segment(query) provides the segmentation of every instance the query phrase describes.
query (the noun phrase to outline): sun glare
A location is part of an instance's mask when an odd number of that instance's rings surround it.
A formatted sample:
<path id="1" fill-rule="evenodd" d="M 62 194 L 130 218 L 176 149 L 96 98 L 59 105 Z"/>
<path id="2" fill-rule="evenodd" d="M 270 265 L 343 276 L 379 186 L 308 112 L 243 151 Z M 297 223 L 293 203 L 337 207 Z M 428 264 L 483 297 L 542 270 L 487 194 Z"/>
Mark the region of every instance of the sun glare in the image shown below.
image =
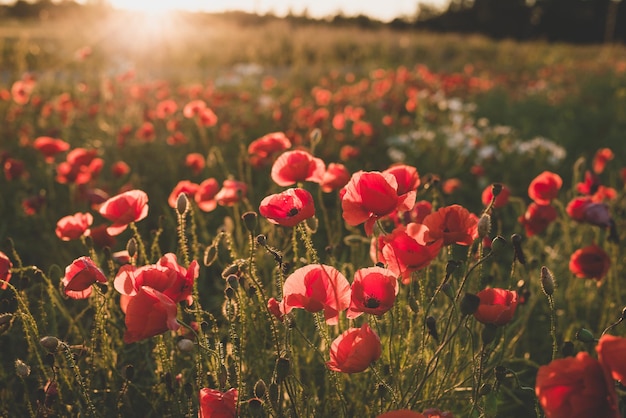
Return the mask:
<path id="1" fill-rule="evenodd" d="M 161 15 L 176 11 L 195 11 L 200 9 L 202 3 L 197 0 L 115 0 L 110 0 L 109 3 L 115 8 L 129 11 L 140 12 L 150 15 Z"/>

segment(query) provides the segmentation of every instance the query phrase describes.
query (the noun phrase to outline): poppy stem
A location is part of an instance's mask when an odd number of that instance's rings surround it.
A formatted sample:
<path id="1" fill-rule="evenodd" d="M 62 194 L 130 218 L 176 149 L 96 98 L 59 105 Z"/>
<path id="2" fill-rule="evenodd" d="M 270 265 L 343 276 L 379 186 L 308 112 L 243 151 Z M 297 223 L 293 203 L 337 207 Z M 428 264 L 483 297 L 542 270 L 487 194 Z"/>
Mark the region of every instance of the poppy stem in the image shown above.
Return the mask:
<path id="1" fill-rule="evenodd" d="M 558 352 L 558 348 L 556 330 L 557 325 L 556 320 L 557 322 L 554 300 L 552 295 L 547 295 L 548 300 L 550 309 L 550 329 L 552 340 L 552 360 L 556 359 Z"/>

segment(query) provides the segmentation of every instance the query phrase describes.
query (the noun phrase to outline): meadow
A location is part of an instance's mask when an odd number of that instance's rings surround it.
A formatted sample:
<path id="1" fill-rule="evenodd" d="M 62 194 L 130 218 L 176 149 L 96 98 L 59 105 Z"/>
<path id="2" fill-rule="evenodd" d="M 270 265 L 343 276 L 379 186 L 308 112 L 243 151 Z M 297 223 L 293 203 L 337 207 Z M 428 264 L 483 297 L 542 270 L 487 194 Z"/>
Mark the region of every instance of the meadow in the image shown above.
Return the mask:
<path id="1" fill-rule="evenodd" d="M 490 40 L 482 37 L 343 27 L 284 20 L 258 21 L 252 16 L 150 16 L 116 13 L 29 21 L 5 21 L 0 24 L 0 192 L 0 417 L 250 417 L 621 417 L 625 409 L 626 350 L 624 268 L 626 156 L 623 144 L 626 128 L 626 49 L 618 45 L 589 46 Z"/>

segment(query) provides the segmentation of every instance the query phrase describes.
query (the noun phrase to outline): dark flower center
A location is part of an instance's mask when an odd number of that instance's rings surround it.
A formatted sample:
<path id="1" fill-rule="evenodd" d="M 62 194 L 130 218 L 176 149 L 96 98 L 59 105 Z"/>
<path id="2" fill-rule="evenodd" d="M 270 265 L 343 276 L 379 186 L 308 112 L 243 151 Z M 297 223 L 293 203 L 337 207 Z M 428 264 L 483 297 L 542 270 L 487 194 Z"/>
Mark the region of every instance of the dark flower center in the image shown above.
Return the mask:
<path id="1" fill-rule="evenodd" d="M 380 301 L 375 298 L 371 297 L 365 300 L 365 307 L 372 309 L 378 308 L 380 305 Z"/>
<path id="2" fill-rule="evenodd" d="M 288 213 L 288 216 L 291 217 L 292 217 L 298 214 L 299 212 L 300 211 L 296 208 L 292 208 Z"/>

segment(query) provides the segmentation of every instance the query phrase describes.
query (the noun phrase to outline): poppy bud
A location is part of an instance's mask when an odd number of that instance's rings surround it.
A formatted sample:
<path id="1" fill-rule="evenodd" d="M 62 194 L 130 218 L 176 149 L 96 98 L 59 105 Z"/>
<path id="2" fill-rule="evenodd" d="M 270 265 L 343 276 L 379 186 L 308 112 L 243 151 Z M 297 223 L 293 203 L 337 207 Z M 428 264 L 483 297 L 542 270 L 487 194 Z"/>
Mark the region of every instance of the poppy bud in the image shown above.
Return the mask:
<path id="1" fill-rule="evenodd" d="M 176 201 L 176 209 L 178 213 L 179 216 L 184 216 L 186 213 L 189 207 L 189 202 L 188 198 L 185 193 L 180 193 Z"/>
<path id="2" fill-rule="evenodd" d="M 135 238 L 133 237 L 127 242 L 126 249 L 128 253 L 128 254 L 131 259 L 135 257 L 137 252 L 137 243 Z"/>
<path id="3" fill-rule="evenodd" d="M 253 233 L 255 230 L 257 226 L 257 221 L 258 217 L 257 213 L 252 211 L 247 211 L 249 212 L 245 212 L 242 216 L 242 219 L 244 223 L 244 225 L 248 231 L 248 232 Z"/>
<path id="4" fill-rule="evenodd" d="M 211 245 L 206 248 L 204 255 L 203 261 L 205 266 L 209 266 L 213 264 L 217 258 L 217 248 L 215 245 Z"/>
<path id="5" fill-rule="evenodd" d="M 512 245 L 513 243 L 514 253 L 515 259 L 519 261 L 522 265 L 526 265 L 526 258 L 521 245 L 522 237 L 521 235 L 517 234 L 513 234 L 511 237 Z"/>
<path id="6" fill-rule="evenodd" d="M 235 263 L 234 263 L 225 268 L 222 273 L 222 276 L 225 280 L 228 276 L 240 273 L 240 268 L 239 264 Z"/>
<path id="7" fill-rule="evenodd" d="M 317 231 L 319 224 L 319 220 L 315 217 L 311 217 L 304 220 L 309 230 L 313 233 L 314 233 Z"/>
<path id="8" fill-rule="evenodd" d="M 253 398 L 252 398 L 248 401 L 248 405 L 249 411 L 253 416 L 257 416 L 261 414 L 263 411 L 263 404 L 262 400 L 257 397 Z"/>
<path id="9" fill-rule="evenodd" d="M 225 365 L 221 364 L 219 372 L 218 370 L 218 380 L 220 387 L 225 387 L 228 379 L 228 373 Z"/>
<path id="10" fill-rule="evenodd" d="M 42 338 L 41 338 L 39 342 L 49 353 L 54 353 L 57 351 L 59 344 L 60 346 L 60 341 L 55 337 L 51 336 L 47 336 Z"/>
<path id="11" fill-rule="evenodd" d="M 477 230 L 479 238 L 481 239 L 488 235 L 490 231 L 491 227 L 491 219 L 490 215 L 485 213 L 480 218 L 477 225 Z"/>
<path id="12" fill-rule="evenodd" d="M 47 353 L 43 361 L 45 365 L 51 368 L 53 368 L 55 365 L 55 358 L 54 354 L 50 353 Z"/>
<path id="13" fill-rule="evenodd" d="M 440 288 L 441 291 L 448 297 L 452 300 L 454 300 L 455 294 L 454 296 L 454 292 L 450 283 L 443 283 Z"/>
<path id="14" fill-rule="evenodd" d="M 492 324 L 485 324 L 484 328 L 482 330 L 481 334 L 481 338 L 483 345 L 487 345 L 491 343 L 495 339 L 497 330 L 497 326 Z"/>
<path id="15" fill-rule="evenodd" d="M 553 275 L 549 269 L 545 266 L 541 266 L 541 284 L 543 292 L 546 296 L 550 296 L 554 293 L 555 287 L 555 283 Z"/>
<path id="16" fill-rule="evenodd" d="M 135 367 L 131 364 L 130 364 L 124 368 L 124 377 L 130 382 L 135 376 Z"/>
<path id="17" fill-rule="evenodd" d="M 446 264 L 446 278 L 447 280 L 461 264 L 459 261 L 451 260 L 449 260 Z"/>
<path id="18" fill-rule="evenodd" d="M 471 315 L 476 312 L 480 304 L 480 299 L 476 294 L 466 293 L 460 303 L 460 310 L 463 315 Z"/>
<path id="19" fill-rule="evenodd" d="M 231 300 L 232 300 L 235 294 L 235 292 L 233 288 L 229 286 L 225 288 L 224 293 L 227 298 Z"/>
<path id="20" fill-rule="evenodd" d="M 428 316 L 426 319 L 426 325 L 430 336 L 431 335 L 438 343 L 438 333 L 436 327 L 436 319 L 432 316 Z"/>
<path id="21" fill-rule="evenodd" d="M 586 343 L 592 343 L 596 341 L 593 335 L 589 330 L 582 328 L 577 332 L 576 336 L 576 340 Z"/>
<path id="22" fill-rule="evenodd" d="M 264 398 L 266 394 L 267 388 L 265 382 L 261 379 L 259 379 L 256 383 L 254 387 L 254 395 L 259 398 Z"/>
<path id="23" fill-rule="evenodd" d="M 311 146 L 314 147 L 321 141 L 322 137 L 322 133 L 320 129 L 319 128 L 315 128 L 310 134 L 310 138 Z"/>
<path id="24" fill-rule="evenodd" d="M 271 403 L 274 408 L 275 408 L 278 402 L 279 392 L 277 383 L 273 382 L 269 385 L 268 392 L 268 396 Z"/>
<path id="25" fill-rule="evenodd" d="M 15 360 L 15 365 L 16 373 L 20 378 L 24 378 L 29 376 L 31 371 L 30 367 L 20 359 L 16 359 L 18 360 Z"/>
<path id="26" fill-rule="evenodd" d="M 494 254 L 498 254 L 506 248 L 507 244 L 506 240 L 501 236 L 497 236 L 492 240 L 492 244 L 491 247 Z"/>
<path id="27" fill-rule="evenodd" d="M 492 194 L 494 198 L 495 199 L 501 192 L 503 188 L 503 185 L 500 183 L 495 183 L 493 184 L 492 185 Z"/>
<path id="28" fill-rule="evenodd" d="M 410 309 L 415 313 L 419 313 L 419 306 L 415 298 L 411 297 L 408 300 Z"/>
<path id="29" fill-rule="evenodd" d="M 288 375 L 290 370 L 290 360 L 285 357 L 279 357 L 276 364 L 276 374 L 277 382 L 281 384 Z"/>
<path id="30" fill-rule="evenodd" d="M 265 247 L 267 244 L 267 237 L 265 236 L 266 235 L 260 234 L 256 237 L 256 243 L 261 246 Z"/>

